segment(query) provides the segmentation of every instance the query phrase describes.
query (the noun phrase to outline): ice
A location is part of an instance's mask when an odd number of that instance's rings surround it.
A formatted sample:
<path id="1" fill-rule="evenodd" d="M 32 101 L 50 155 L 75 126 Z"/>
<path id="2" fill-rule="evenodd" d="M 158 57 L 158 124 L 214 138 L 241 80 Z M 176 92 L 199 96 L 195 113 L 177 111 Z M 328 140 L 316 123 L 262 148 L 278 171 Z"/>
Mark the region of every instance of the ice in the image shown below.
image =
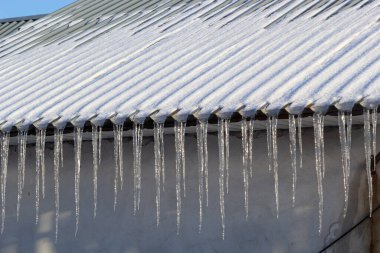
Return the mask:
<path id="1" fill-rule="evenodd" d="M 364 109 L 364 146 L 365 150 L 366 170 L 368 185 L 368 191 L 369 205 L 370 217 L 372 217 L 373 207 L 373 195 L 372 174 L 372 170 L 376 170 L 376 164 L 374 161 L 372 164 L 372 159 L 375 159 L 376 155 L 376 137 L 377 115 L 377 109 Z"/>
<path id="2" fill-rule="evenodd" d="M 114 136 L 114 154 L 115 166 L 114 187 L 114 210 L 116 210 L 117 202 L 117 198 L 119 185 L 120 183 L 120 188 L 122 188 L 123 180 L 123 131 L 123 125 L 121 124 L 114 124 L 114 130 L 113 128 Z"/>
<path id="3" fill-rule="evenodd" d="M 5 226 L 5 220 L 6 200 L 6 191 L 7 179 L 8 163 L 9 145 L 10 133 L 8 132 L 3 132 L 1 135 L 1 193 L 2 211 L 1 232 L 2 233 L 4 232 Z"/>
<path id="4" fill-rule="evenodd" d="M 248 171 L 249 163 L 249 154 L 250 156 L 249 149 L 249 128 L 247 119 L 243 118 L 241 122 L 242 143 L 242 165 L 243 163 L 242 172 L 243 176 L 244 196 L 245 217 L 247 221 L 248 218 L 249 210 L 248 208 L 249 206 L 249 198 L 248 194 L 249 190 L 249 169 Z"/>
<path id="5" fill-rule="evenodd" d="M 18 136 L 18 183 L 17 204 L 17 209 L 16 211 L 17 221 L 19 221 L 19 217 L 21 204 L 22 197 L 25 181 L 25 177 L 26 157 L 26 149 L 27 135 L 27 131 L 19 131 Z"/>
<path id="6" fill-rule="evenodd" d="M 289 115 L 289 130 L 290 150 L 291 157 L 292 175 L 292 203 L 293 207 L 295 206 L 295 202 L 296 198 L 295 194 L 296 194 L 297 171 L 297 142 L 296 138 L 297 132 L 296 124 L 296 120 L 294 115 Z"/>
<path id="7" fill-rule="evenodd" d="M 156 225 L 158 226 L 160 222 L 160 213 L 161 191 L 161 181 L 162 179 L 162 184 L 164 184 L 164 172 L 165 170 L 164 165 L 165 167 L 164 160 L 164 137 L 163 139 L 164 133 L 163 135 L 164 129 L 164 123 L 154 123 L 154 145 L 155 167 L 155 178 L 156 198 L 155 196 L 156 204 Z"/>
<path id="8" fill-rule="evenodd" d="M 79 226 L 80 210 L 80 180 L 81 160 L 81 152 L 82 142 L 83 132 L 83 128 L 77 127 L 75 127 L 74 138 L 75 161 L 75 190 L 74 188 L 75 194 L 75 212 L 76 218 L 75 237 L 77 234 Z"/>
<path id="9" fill-rule="evenodd" d="M 353 113 L 339 112 L 338 114 L 339 134 L 341 147 L 342 167 L 343 174 L 344 194 L 344 206 L 343 217 L 346 217 L 348 205 L 349 189 L 350 164 L 350 160 L 351 138 L 352 115 Z"/>
<path id="10" fill-rule="evenodd" d="M 323 147 L 322 143 L 324 139 L 322 138 L 323 132 L 323 121 L 324 115 L 318 113 L 314 113 L 313 118 L 314 135 L 315 151 L 316 172 L 317 176 L 318 193 L 319 201 L 319 212 L 318 210 L 319 216 L 319 224 L 318 231 L 320 235 L 322 231 L 323 204 L 323 170 L 324 166 L 323 164 L 324 162 L 322 152 L 323 154 Z"/>
<path id="11" fill-rule="evenodd" d="M 199 234 L 202 229 L 203 215 L 204 199 L 206 196 L 206 205 L 208 205 L 208 163 L 207 140 L 207 121 L 203 120 L 198 120 L 196 129 L 197 135 L 197 139 L 198 161 L 198 177 L 199 189 L 198 187 L 199 193 Z"/>
<path id="12" fill-rule="evenodd" d="M 54 132 L 54 182 L 55 204 L 55 240 L 57 241 L 58 237 L 59 215 L 60 209 L 59 194 L 60 196 L 59 190 L 60 186 L 59 181 L 59 175 L 60 169 L 63 166 L 61 162 L 63 159 L 62 154 L 63 156 L 62 148 L 63 150 L 63 130 L 61 129 L 56 129 L 55 127 Z"/>
<path id="13" fill-rule="evenodd" d="M 143 126 L 142 124 L 134 123 L 133 128 L 133 154 L 134 176 L 134 214 L 136 214 L 136 211 L 139 210 L 140 205 L 141 191 L 141 155 L 142 145 L 143 133 L 142 128 L 143 130 Z"/>
<path id="14" fill-rule="evenodd" d="M 185 156 L 184 152 L 185 152 L 184 148 L 185 126 L 185 122 L 177 122 L 176 120 L 174 127 L 175 139 L 176 161 L 176 188 L 177 210 L 177 234 L 179 234 L 181 218 L 182 208 L 182 197 L 181 188 L 185 189 Z"/>

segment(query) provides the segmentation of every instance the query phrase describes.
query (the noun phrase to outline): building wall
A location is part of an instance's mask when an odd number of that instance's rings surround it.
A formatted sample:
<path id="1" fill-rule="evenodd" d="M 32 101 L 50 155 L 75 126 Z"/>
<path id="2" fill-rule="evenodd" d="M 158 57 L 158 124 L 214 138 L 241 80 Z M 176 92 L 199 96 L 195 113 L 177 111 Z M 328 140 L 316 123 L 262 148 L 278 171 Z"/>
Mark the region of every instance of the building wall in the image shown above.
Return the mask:
<path id="1" fill-rule="evenodd" d="M 114 169 L 112 140 L 103 140 L 103 158 L 99 174 L 99 196 L 97 217 L 93 219 L 92 184 L 92 151 L 91 142 L 86 141 L 83 145 L 81 180 L 80 225 L 78 233 L 75 238 L 74 184 L 73 142 L 65 142 L 64 147 L 64 166 L 60 175 L 60 187 L 61 206 L 58 243 L 54 242 L 54 218 L 53 143 L 47 143 L 46 161 L 47 171 L 47 193 L 45 199 L 41 199 L 40 218 L 39 224 L 35 225 L 34 162 L 35 150 L 33 145 L 28 146 L 27 155 L 27 167 L 25 192 L 21 207 L 20 222 L 16 221 L 17 175 L 17 156 L 16 147 L 11 147 L 10 154 L 7 194 L 6 225 L 5 232 L 0 238 L 0 253 L 21 252 L 123 252 L 127 253 L 156 252 L 317 252 L 364 217 L 368 211 L 367 184 L 364 160 L 363 128 L 354 126 L 352 140 L 350 195 L 347 217 L 343 219 L 344 196 L 338 128 L 325 128 L 326 172 L 324 183 L 324 197 L 323 230 L 321 235 L 318 234 L 318 201 L 314 154 L 313 130 L 309 128 L 303 130 L 304 153 L 303 157 L 304 167 L 299 170 L 296 199 L 296 207 L 292 207 L 291 197 L 292 177 L 290 162 L 288 134 L 287 130 L 279 130 L 279 176 L 280 208 L 279 219 L 276 218 L 273 174 L 268 171 L 266 136 L 264 131 L 258 131 L 255 136 L 254 149 L 254 176 L 250 182 L 249 199 L 249 220 L 245 221 L 244 212 L 240 132 L 231 133 L 230 182 L 230 191 L 226 198 L 226 233 L 225 240 L 221 240 L 221 229 L 218 188 L 218 159 L 217 136 L 211 132 L 209 136 L 210 204 L 204 211 L 203 231 L 198 234 L 198 183 L 196 139 L 194 133 L 186 136 L 187 194 L 184 200 L 180 234 L 176 235 L 175 155 L 173 135 L 167 135 L 165 139 L 166 170 L 167 174 L 165 191 L 162 195 L 160 227 L 156 228 L 155 205 L 153 137 L 144 137 L 142 157 L 142 199 L 140 212 L 133 216 L 132 141 L 127 138 L 124 143 L 125 185 L 119 196 L 119 202 L 115 213 L 113 209 L 113 185 Z M 327 252 L 369 252 L 370 242 L 370 222 L 366 221 Z"/>

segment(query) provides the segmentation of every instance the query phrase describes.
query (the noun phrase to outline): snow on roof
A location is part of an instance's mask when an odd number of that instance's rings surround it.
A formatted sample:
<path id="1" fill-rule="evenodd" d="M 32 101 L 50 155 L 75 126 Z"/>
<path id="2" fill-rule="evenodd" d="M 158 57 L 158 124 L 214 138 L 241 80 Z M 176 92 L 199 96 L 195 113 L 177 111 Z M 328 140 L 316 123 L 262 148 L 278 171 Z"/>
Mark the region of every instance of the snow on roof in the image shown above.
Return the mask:
<path id="1" fill-rule="evenodd" d="M 21 30 L 0 40 L 0 122 L 2 130 L 8 131 L 12 126 L 24 127 L 32 124 L 41 128 L 52 122 L 58 127 L 70 122 L 78 126 L 89 120 L 99 125 L 107 118 L 119 123 L 127 118 L 137 121 L 150 117 L 159 122 L 170 116 L 180 120 L 186 120 L 187 116 L 207 117 L 212 113 L 227 119 L 234 111 L 250 117 L 260 110 L 271 115 L 277 114 L 281 108 L 292 114 L 300 114 L 306 107 L 318 112 L 325 112 L 329 106 L 334 105 L 340 110 L 349 111 L 356 104 L 360 103 L 365 107 L 378 107 L 380 102 L 380 66 L 379 59 L 380 48 L 379 5 L 377 1 L 210 1 L 106 1 L 82 0 L 29 24 L 24 25 Z"/>

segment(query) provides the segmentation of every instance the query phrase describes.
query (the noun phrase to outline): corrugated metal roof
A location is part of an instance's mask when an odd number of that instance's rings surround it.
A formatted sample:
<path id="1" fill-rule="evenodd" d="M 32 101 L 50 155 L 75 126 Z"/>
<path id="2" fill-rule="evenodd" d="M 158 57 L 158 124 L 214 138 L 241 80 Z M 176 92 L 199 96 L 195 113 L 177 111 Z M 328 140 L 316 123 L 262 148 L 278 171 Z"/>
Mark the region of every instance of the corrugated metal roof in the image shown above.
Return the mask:
<path id="1" fill-rule="evenodd" d="M 191 114 L 198 116 L 216 113 L 223 118 L 237 111 L 249 117 L 258 109 L 273 114 L 284 107 L 291 113 L 298 114 L 308 106 L 320 112 L 332 105 L 348 111 L 356 102 L 368 106 L 378 106 L 380 101 L 380 88 L 377 84 L 380 72 L 379 57 L 379 6 L 377 1 L 194 1 L 90 1 L 82 0 L 26 26 L 0 42 L 0 120 L 3 130 L 15 125 L 28 125 L 34 123 L 43 127 L 47 122 L 65 123 L 69 121 L 78 124 L 91 119 L 99 123 L 106 119 L 123 120 L 127 117 L 142 119 L 151 115 L 157 120 L 162 120 L 170 114 L 180 120 Z"/>
<path id="2" fill-rule="evenodd" d="M 0 19 L 0 39 L 17 31 L 24 25 L 31 23 L 46 15 L 35 15 L 31 16 L 27 16 L 19 17 L 14 18 Z"/>

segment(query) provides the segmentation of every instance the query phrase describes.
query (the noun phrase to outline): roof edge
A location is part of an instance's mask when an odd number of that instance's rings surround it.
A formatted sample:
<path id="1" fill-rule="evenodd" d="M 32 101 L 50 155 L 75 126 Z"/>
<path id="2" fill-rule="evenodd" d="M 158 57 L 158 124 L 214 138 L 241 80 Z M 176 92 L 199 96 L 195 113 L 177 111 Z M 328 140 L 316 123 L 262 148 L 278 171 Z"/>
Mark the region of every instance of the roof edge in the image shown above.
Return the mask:
<path id="1" fill-rule="evenodd" d="M 4 19 L 0 19 L 0 23 L 15 22 L 25 21 L 32 20 L 36 20 L 43 17 L 47 15 L 48 14 L 41 14 L 37 15 L 24 16 L 8 18 Z"/>

